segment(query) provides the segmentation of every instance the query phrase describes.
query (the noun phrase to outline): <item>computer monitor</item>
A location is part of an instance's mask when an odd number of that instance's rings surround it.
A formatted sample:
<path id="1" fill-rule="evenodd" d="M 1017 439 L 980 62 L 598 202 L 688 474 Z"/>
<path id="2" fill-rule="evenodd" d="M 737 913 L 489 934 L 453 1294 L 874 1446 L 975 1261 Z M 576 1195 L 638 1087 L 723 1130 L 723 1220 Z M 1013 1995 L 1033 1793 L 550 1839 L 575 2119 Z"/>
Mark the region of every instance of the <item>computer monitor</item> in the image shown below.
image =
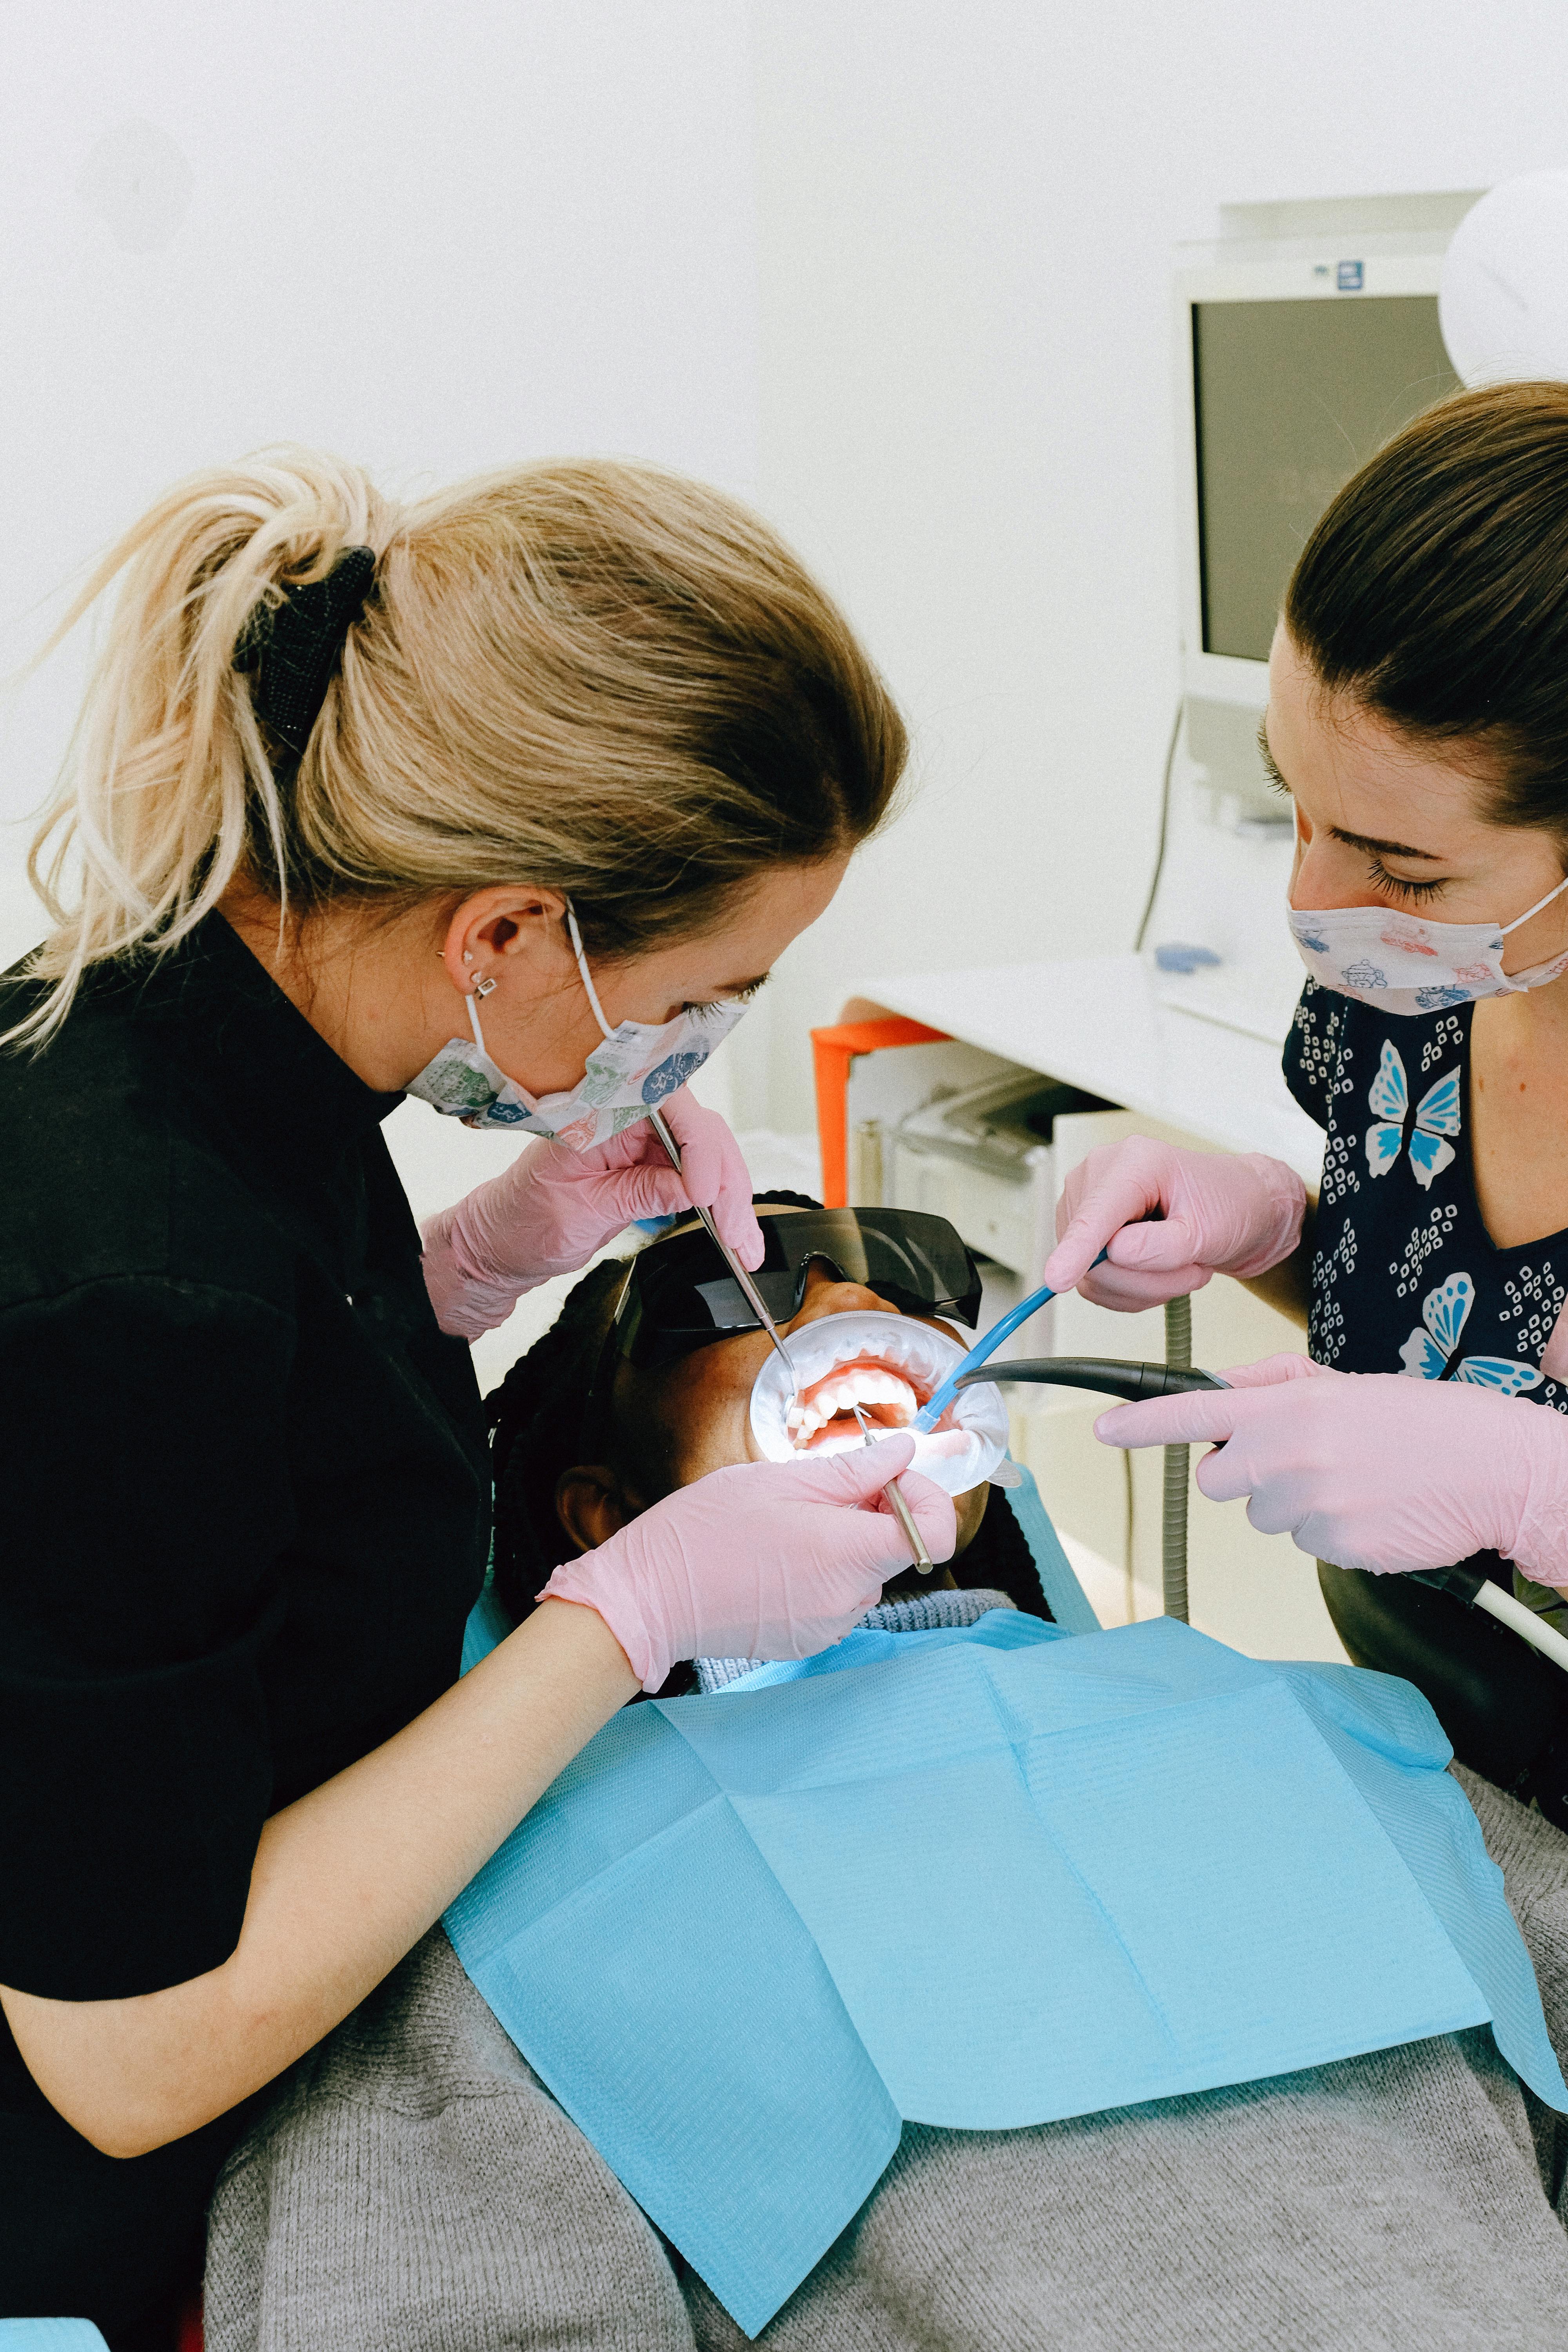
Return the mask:
<path id="1" fill-rule="evenodd" d="M 1386 294 L 1340 304 L 1303 299 L 1194 301 L 1191 305 L 1201 646 L 1206 655 L 1266 661 L 1285 584 L 1302 546 L 1328 504 L 1369 455 L 1420 411 L 1458 387 L 1439 334 L 1436 297 Z"/>
<path id="2" fill-rule="evenodd" d="M 1267 656 L 1289 573 L 1315 523 L 1342 486 L 1402 425 L 1459 386 L 1438 332 L 1437 297 L 1442 239 L 1430 253 L 1310 252 L 1297 240 L 1289 253 L 1182 271 L 1177 281 L 1178 419 L 1184 454 L 1184 682 L 1189 751 L 1245 816 L 1268 807 L 1254 736 L 1267 697 Z"/>

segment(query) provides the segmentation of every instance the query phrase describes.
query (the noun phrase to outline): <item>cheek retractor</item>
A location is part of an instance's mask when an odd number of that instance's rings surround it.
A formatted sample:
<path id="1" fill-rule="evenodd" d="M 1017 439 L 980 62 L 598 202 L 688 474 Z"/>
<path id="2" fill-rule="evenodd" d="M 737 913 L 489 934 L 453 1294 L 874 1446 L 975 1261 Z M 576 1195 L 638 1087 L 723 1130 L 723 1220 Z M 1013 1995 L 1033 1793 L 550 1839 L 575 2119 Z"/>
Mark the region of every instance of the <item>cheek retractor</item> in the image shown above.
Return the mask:
<path id="1" fill-rule="evenodd" d="M 967 1388 L 956 1396 L 932 1433 L 912 1428 L 920 1406 L 964 1361 L 963 1347 L 929 1326 L 890 1314 L 852 1312 L 821 1318 L 791 1333 L 788 1348 L 792 1381 L 776 1358 L 770 1356 L 755 1379 L 749 1418 L 757 1450 L 768 1460 L 784 1462 L 863 1444 L 857 1407 L 876 1436 L 909 1427 L 916 1440 L 911 1467 L 956 1496 L 990 1479 L 1005 1454 L 1008 1433 L 1006 1410 L 998 1390 L 991 1382 Z"/>

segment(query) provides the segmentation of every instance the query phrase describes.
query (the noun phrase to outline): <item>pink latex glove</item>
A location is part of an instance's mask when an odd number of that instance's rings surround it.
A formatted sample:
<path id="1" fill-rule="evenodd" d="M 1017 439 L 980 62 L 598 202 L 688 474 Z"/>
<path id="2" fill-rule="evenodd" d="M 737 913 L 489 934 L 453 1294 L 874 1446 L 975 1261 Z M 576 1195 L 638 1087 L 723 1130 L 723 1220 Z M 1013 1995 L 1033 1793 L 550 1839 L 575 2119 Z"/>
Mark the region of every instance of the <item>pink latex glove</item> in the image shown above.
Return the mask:
<path id="1" fill-rule="evenodd" d="M 1301 1550 L 1342 1567 L 1384 1573 L 1450 1565 L 1483 1549 L 1494 1550 L 1540 1582 L 1568 1585 L 1568 1422 L 1555 1411 L 1461 1382 L 1430 1382 L 1404 1374 L 1346 1374 L 1285 1353 L 1225 1372 L 1230 1391 L 1195 1392 L 1114 1408 L 1096 1421 L 1096 1434 L 1110 1444 L 1131 1447 L 1215 1441 L 1195 1474 L 1202 1493 L 1217 1501 L 1248 1496 L 1247 1517 L 1265 1533 L 1289 1532 Z"/>
<path id="2" fill-rule="evenodd" d="M 1247 1278 L 1262 1273 L 1289 1256 L 1300 1238 L 1305 1202 L 1303 1181 L 1283 1163 L 1263 1154 L 1210 1154 L 1180 1149 L 1134 1135 L 1093 1151 L 1069 1173 L 1057 1208 L 1058 1245 L 1043 1267 L 1042 1281 L 1059 1293 L 1076 1288 L 1092 1303 L 1125 1311 L 1136 1311 L 1201 1288 L 1215 1271 Z M 1110 1246 L 1106 1264 L 1094 1265 L 1100 1250 Z"/>
<path id="3" fill-rule="evenodd" d="M 710 1209 L 719 1230 L 749 1271 L 762 1263 L 764 1244 L 752 1207 L 752 1181 L 740 1148 L 723 1118 L 697 1103 L 683 1087 L 659 1106 L 682 1153 L 683 1173 L 677 1175 L 649 1120 L 641 1119 L 607 1142 L 582 1152 L 551 1140 L 526 1146 L 510 1167 L 430 1220 L 422 1227 L 426 1286 L 443 1331 L 472 1340 L 506 1319 L 522 1293 L 554 1276 L 575 1271 L 633 1222 L 700 1207 Z"/>
<path id="4" fill-rule="evenodd" d="M 910 1564 L 910 1551 L 881 1489 L 913 1458 L 913 1438 L 900 1433 L 871 1446 L 788 1464 L 748 1464 L 717 1471 L 663 1499 L 593 1551 L 556 1570 L 538 1597 L 573 1601 L 597 1610 L 619 1643 L 646 1690 L 658 1690 L 678 1661 L 706 1655 L 782 1659 L 809 1656 L 838 1641 L 877 1600 L 884 1581 Z M 956 1519 L 952 1498 L 931 1481 L 910 1472 L 900 1486 L 933 1561 L 950 1559 L 956 1543 Z"/>

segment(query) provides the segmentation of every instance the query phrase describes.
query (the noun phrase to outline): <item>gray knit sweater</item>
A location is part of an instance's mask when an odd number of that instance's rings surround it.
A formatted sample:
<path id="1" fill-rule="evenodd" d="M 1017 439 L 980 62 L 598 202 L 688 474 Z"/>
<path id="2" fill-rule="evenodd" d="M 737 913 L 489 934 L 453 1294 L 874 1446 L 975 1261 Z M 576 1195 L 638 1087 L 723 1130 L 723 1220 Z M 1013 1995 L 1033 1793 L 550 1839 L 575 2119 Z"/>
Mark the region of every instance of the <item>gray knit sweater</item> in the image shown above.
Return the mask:
<path id="1" fill-rule="evenodd" d="M 1015 2132 L 966 2134 L 907 2126 L 894 2160 L 859 2215 L 763 2335 L 770 2352 L 1561 2352 L 1568 2340 L 1568 2128 L 1530 2097 L 1479 2028 L 1282 2078 Z M 271 2112 L 229 2160 L 211 2212 L 206 2312 L 207 2352 L 738 2352 L 746 2340 L 702 2284 L 671 2252 L 496 2024 L 437 1929 L 288 2081 Z M 1557 2050 L 1568 2059 L 1568 1837 L 1462 1772 L 1531 1950 Z"/>

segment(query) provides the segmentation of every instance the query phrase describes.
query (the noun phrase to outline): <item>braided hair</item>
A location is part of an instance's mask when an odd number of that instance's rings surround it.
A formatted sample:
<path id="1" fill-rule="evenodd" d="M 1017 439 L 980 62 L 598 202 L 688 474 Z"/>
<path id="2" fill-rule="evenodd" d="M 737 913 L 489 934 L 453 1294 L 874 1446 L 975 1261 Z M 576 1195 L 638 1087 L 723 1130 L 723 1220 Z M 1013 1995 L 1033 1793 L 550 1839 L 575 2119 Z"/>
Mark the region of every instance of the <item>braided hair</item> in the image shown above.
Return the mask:
<path id="1" fill-rule="evenodd" d="M 576 1462 L 604 1458 L 590 1390 L 627 1275 L 626 1262 L 609 1258 L 590 1270 L 568 1293 L 556 1321 L 512 1366 L 488 1401 L 494 1488 L 494 1572 L 497 1595 L 515 1622 L 532 1612 L 535 1593 L 574 1549 L 556 1514 L 555 1498 L 559 1475 Z"/>
<path id="2" fill-rule="evenodd" d="M 628 1272 L 626 1260 L 609 1259 L 590 1270 L 567 1295 L 556 1322 L 512 1367 L 488 1402 L 495 1497 L 494 1564 L 496 1594 L 515 1623 L 532 1612 L 535 1595 L 556 1567 L 575 1551 L 555 1512 L 556 1486 L 563 1472 L 579 1462 L 605 1460 L 626 1451 L 626 1433 L 613 1426 L 607 1392 L 593 1393 L 593 1383 Z M 1003 1492 L 993 1489 L 981 1526 L 964 1554 L 951 1564 L 954 1581 L 962 1590 L 1000 1590 L 1024 1612 L 1049 1619 L 1032 1552 Z M 808 1196 L 783 1190 L 756 1193 L 755 1205 L 813 1209 L 821 1205 Z"/>

